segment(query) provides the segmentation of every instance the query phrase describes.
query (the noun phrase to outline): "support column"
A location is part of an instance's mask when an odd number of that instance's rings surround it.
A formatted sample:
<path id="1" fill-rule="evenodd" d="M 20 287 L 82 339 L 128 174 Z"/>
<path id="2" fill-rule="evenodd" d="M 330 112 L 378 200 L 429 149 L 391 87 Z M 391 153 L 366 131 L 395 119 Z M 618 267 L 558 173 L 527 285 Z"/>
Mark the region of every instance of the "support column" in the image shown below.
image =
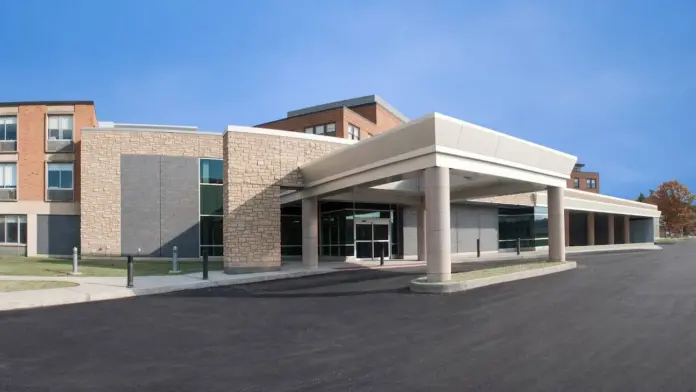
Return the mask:
<path id="1" fill-rule="evenodd" d="M 615 224 L 614 215 L 609 213 L 608 218 L 608 244 L 610 245 L 614 245 L 615 243 Z"/>
<path id="2" fill-rule="evenodd" d="M 302 258 L 303 266 L 307 268 L 318 268 L 318 202 L 316 197 L 302 199 Z"/>
<path id="3" fill-rule="evenodd" d="M 594 246 L 595 244 L 595 216 L 594 212 L 588 212 L 587 219 L 587 245 L 590 246 Z"/>
<path id="4" fill-rule="evenodd" d="M 565 209 L 564 213 L 564 217 L 565 237 L 565 246 L 568 247 L 570 246 L 570 211 Z"/>
<path id="5" fill-rule="evenodd" d="M 426 231 L 426 241 L 427 281 L 432 282 L 442 282 L 451 280 L 451 244 L 450 221 L 450 186 L 449 169 L 441 167 L 426 168 L 424 175 L 425 185 Z"/>
<path id="6" fill-rule="evenodd" d="M 426 213 L 424 201 L 417 207 L 417 253 L 419 261 L 425 261 L 427 256 L 426 249 Z"/>
<path id="7" fill-rule="evenodd" d="M 565 224 L 564 199 L 564 189 L 559 187 L 549 187 L 547 191 L 548 195 L 549 239 L 549 261 L 565 261 Z"/>
<path id="8" fill-rule="evenodd" d="M 27 214 L 26 219 L 27 236 L 26 247 L 26 257 L 34 257 L 38 255 L 38 233 L 37 214 Z M 70 244 L 71 248 L 76 246 L 80 249 L 80 244 Z"/>
<path id="9" fill-rule="evenodd" d="M 625 217 L 624 215 L 624 243 L 629 245 L 630 241 L 630 217 L 626 215 Z"/>

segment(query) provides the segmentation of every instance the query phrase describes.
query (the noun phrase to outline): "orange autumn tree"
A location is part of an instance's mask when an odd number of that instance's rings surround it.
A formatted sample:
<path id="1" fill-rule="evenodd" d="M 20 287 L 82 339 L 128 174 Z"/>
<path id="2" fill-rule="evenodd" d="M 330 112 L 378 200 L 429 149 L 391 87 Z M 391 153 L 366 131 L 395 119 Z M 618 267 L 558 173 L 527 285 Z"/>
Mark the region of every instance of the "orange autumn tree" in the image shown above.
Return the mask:
<path id="1" fill-rule="evenodd" d="M 696 199 L 696 195 L 692 194 L 687 187 L 675 180 L 665 182 L 659 186 L 657 190 L 651 193 L 648 197 L 646 201 L 656 205 L 661 212 L 664 223 L 668 230 L 672 233 L 684 233 L 684 231 L 690 229 L 694 222 L 696 216 L 695 209 L 693 204 Z"/>

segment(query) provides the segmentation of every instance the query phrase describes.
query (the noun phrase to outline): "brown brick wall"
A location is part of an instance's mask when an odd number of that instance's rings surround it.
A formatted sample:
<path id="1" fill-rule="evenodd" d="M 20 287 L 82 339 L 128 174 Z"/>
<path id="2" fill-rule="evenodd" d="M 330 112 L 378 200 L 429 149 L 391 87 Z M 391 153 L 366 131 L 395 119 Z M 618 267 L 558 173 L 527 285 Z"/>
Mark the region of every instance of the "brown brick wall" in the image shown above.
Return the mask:
<path id="1" fill-rule="evenodd" d="M 17 171 L 18 201 L 45 201 L 45 195 L 45 126 L 46 106 L 40 105 L 23 105 L 18 107 L 18 163 Z"/>
<path id="2" fill-rule="evenodd" d="M 350 109 L 365 118 L 376 124 L 378 123 L 377 110 L 378 104 L 370 104 L 368 105 L 364 105 L 352 107 Z"/>
<path id="3" fill-rule="evenodd" d="M 378 128 L 377 133 L 382 132 L 405 123 L 396 117 L 383 107 L 378 105 L 376 110 L 377 112 L 377 122 Z"/>
<path id="4" fill-rule="evenodd" d="M 577 189 L 595 193 L 600 193 L 600 178 L 599 173 L 595 172 L 572 172 L 570 178 L 567 183 L 567 188 L 572 189 Z M 592 178 L 596 179 L 596 188 L 594 189 L 587 188 L 586 179 L 588 178 Z M 573 182 L 574 177 L 580 179 L 580 188 L 575 188 Z"/>
<path id="5" fill-rule="evenodd" d="M 331 123 L 335 123 L 337 135 L 338 136 L 343 134 L 343 120 L 342 108 L 337 108 L 316 113 L 283 119 L 258 125 L 255 127 L 262 128 L 291 131 L 300 132 L 304 133 L 305 127 Z"/>
<path id="6" fill-rule="evenodd" d="M 319 141 L 300 138 L 239 132 L 227 132 L 223 138 L 225 184 L 223 197 L 224 201 L 223 239 L 224 243 L 224 263 L 226 272 L 240 272 L 258 269 L 280 268 L 281 260 L 280 235 L 280 198 L 281 186 L 295 186 L 302 185 L 302 178 L 298 168 L 302 164 L 321 157 L 346 145 L 329 141 Z"/>

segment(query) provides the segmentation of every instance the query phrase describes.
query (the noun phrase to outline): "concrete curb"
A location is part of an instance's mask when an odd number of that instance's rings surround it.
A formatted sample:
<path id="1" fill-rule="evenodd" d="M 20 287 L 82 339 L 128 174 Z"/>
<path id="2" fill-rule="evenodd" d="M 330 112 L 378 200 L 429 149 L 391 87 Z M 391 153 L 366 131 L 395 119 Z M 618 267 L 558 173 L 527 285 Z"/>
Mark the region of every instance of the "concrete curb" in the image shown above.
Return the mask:
<path id="1" fill-rule="evenodd" d="M 179 291 L 237 285 L 277 280 L 288 279 L 339 272 L 335 270 L 307 270 L 289 271 L 283 274 L 259 275 L 244 277 L 238 275 L 225 279 L 193 281 L 181 284 L 129 289 L 122 287 L 110 291 L 91 293 L 79 291 L 81 286 L 89 286 L 91 283 L 81 283 L 78 287 L 30 291 L 13 292 L 19 294 L 23 293 L 36 294 L 34 299 L 23 298 L 17 301 L 12 300 L 0 302 L 0 311 L 6 311 L 55 306 L 127 298 L 139 296 L 161 294 Z M 46 295 L 47 291 L 61 290 L 60 294 L 56 291 L 56 295 Z"/>
<path id="2" fill-rule="evenodd" d="M 476 288 L 535 277 L 561 272 L 577 268 L 577 263 L 571 261 L 563 264 L 535 269 L 476 279 L 435 283 L 427 283 L 425 277 L 418 278 L 411 281 L 410 286 L 411 291 L 417 293 L 423 293 L 444 294 L 470 290 Z"/>

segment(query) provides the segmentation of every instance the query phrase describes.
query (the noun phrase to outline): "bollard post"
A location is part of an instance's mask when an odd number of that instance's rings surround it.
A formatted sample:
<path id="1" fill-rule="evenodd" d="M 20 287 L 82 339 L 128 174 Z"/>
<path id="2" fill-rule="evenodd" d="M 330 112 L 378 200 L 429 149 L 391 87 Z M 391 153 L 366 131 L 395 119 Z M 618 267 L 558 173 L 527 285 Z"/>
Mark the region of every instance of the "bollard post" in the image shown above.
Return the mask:
<path id="1" fill-rule="evenodd" d="M 182 271 L 179 270 L 178 263 L 178 250 L 177 246 L 173 246 L 172 255 L 172 270 L 168 272 L 171 274 L 178 274 Z"/>
<path id="2" fill-rule="evenodd" d="M 380 266 L 384 266 L 385 250 L 384 243 L 379 244 L 381 245 L 380 250 L 381 248 L 380 261 Z"/>
<path id="3" fill-rule="evenodd" d="M 202 259 L 203 267 L 203 277 L 202 275 L 203 280 L 207 280 L 209 279 L 208 272 L 208 252 L 207 250 L 203 250 L 203 261 Z"/>
<path id="4" fill-rule="evenodd" d="M 517 255 L 520 255 L 521 247 L 521 240 L 522 239 L 518 238 L 516 244 L 516 249 Z"/>
<path id="5" fill-rule="evenodd" d="M 477 251 L 477 258 L 480 258 L 481 256 L 480 243 L 480 239 L 481 238 L 477 239 L 476 245 Z"/>
<path id="6" fill-rule="evenodd" d="M 127 288 L 133 288 L 133 281 L 134 269 L 133 262 L 134 264 L 134 259 L 133 255 L 129 255 L 128 257 L 127 255 Z"/>
<path id="7" fill-rule="evenodd" d="M 71 271 L 70 275 L 81 275 L 81 274 L 78 270 L 78 248 L 74 246 L 73 250 L 72 269 L 72 273 Z"/>

